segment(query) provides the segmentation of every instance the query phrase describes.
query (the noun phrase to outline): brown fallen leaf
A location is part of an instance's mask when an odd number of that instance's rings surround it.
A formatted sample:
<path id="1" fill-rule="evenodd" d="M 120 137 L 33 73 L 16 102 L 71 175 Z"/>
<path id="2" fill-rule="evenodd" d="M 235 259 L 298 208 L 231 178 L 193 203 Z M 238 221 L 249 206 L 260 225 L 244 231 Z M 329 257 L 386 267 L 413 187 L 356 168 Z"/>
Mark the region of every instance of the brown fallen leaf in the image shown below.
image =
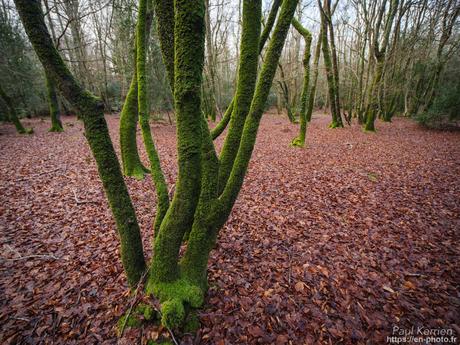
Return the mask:
<path id="1" fill-rule="evenodd" d="M 391 293 L 395 293 L 395 291 L 390 287 L 386 285 L 383 285 L 383 290 L 384 290 Z"/>
<path id="2" fill-rule="evenodd" d="M 301 281 L 300 281 L 296 283 L 295 286 L 295 290 L 299 292 L 300 292 L 304 291 L 305 287 L 305 283 Z"/>

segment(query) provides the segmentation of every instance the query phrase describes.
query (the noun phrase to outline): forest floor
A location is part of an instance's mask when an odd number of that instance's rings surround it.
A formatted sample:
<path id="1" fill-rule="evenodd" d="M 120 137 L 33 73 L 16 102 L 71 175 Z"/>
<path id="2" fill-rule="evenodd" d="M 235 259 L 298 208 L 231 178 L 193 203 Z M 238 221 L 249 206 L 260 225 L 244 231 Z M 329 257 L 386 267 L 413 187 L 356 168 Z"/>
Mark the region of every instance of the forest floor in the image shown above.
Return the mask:
<path id="1" fill-rule="evenodd" d="M 410 120 L 396 118 L 392 124 L 378 122 L 378 133 L 363 133 L 358 125 L 341 129 L 327 129 L 329 118 L 316 113 L 308 132 L 308 149 L 295 149 L 288 146 L 299 127 L 273 114 L 264 117 L 248 174 L 241 194 L 212 254 L 209 271 L 210 290 L 200 315 L 202 326 L 194 341 L 198 344 L 383 344 L 396 327 L 407 330 L 416 327 L 451 329 L 460 336 L 460 245 L 460 133 L 424 130 Z M 131 300 L 119 258 L 117 236 L 96 169 L 83 134 L 82 124 L 74 117 L 64 117 L 65 133 L 48 133 L 49 122 L 44 120 L 25 120 L 25 125 L 34 127 L 35 133 L 29 137 L 16 135 L 11 125 L 0 125 L 0 344 L 117 344 L 116 324 L 120 315 L 128 309 Z M 143 232 L 144 246 L 149 257 L 156 197 L 149 177 L 140 181 L 126 178 Z M 176 174 L 174 126 L 154 124 L 153 130 L 167 179 L 171 184 Z M 118 152 L 118 116 L 107 116 L 112 137 Z M 156 331 L 146 330 L 142 337 L 154 336 Z M 182 343 L 192 343 L 191 336 L 185 336 Z"/>

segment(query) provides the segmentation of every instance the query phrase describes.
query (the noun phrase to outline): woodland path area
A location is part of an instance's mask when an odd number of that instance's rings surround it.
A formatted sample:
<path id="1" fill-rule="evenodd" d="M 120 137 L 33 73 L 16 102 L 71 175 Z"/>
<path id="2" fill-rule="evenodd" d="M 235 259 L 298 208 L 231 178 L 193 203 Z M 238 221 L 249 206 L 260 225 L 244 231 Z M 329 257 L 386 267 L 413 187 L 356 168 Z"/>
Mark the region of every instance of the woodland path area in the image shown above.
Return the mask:
<path id="1" fill-rule="evenodd" d="M 330 118 L 316 113 L 307 134 L 308 149 L 295 149 L 288 145 L 299 129 L 283 118 L 269 114 L 263 119 L 254 153 L 242 192 L 211 256 L 209 273 L 210 289 L 201 316 L 202 327 L 194 341 L 198 344 L 348 344 L 383 343 L 395 324 L 404 329 L 419 325 L 429 328 L 454 328 L 460 335 L 460 291 L 460 248 L 458 244 L 460 228 L 460 133 L 424 130 L 410 120 L 395 118 L 393 124 L 377 123 L 378 133 L 364 133 L 357 124 L 345 129 L 327 129 Z M 115 328 L 118 317 L 128 309 L 130 299 L 119 256 L 115 226 L 106 202 L 93 160 L 83 135 L 82 124 L 74 117 L 64 117 L 65 133 L 48 133 L 49 121 L 25 120 L 25 125 L 34 127 L 35 135 L 18 137 L 11 125 L 0 125 L 0 244 L 0 344 L 117 344 Z M 150 177 L 141 181 L 127 178 L 142 230 L 145 248 L 151 240 L 155 194 Z M 168 182 L 176 176 L 174 126 L 154 124 L 153 130 Z M 118 152 L 118 116 L 106 116 Z M 183 343 L 192 343 L 192 339 L 185 337 Z"/>

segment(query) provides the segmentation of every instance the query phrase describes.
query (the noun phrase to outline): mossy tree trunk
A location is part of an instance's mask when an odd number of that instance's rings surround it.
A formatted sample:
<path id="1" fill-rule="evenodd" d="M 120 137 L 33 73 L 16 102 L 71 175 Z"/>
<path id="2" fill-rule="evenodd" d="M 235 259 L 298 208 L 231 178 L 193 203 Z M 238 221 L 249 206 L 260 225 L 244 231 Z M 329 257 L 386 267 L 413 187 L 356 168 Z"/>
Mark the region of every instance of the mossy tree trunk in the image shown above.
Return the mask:
<path id="1" fill-rule="evenodd" d="M 157 211 L 154 226 L 154 233 L 158 234 L 161 223 L 169 206 L 169 201 L 168 188 L 161 167 L 160 161 L 150 129 L 147 91 L 146 56 L 148 39 L 153 15 L 153 4 L 151 0 L 139 0 L 138 21 L 136 27 L 136 70 L 138 97 L 138 108 L 139 120 L 144 144 L 150 163 L 150 168 L 157 195 Z"/>
<path id="2" fill-rule="evenodd" d="M 289 88 L 287 84 L 285 76 L 284 69 L 281 63 L 278 63 L 278 66 L 280 73 L 281 80 L 278 80 L 279 89 L 280 89 L 283 96 L 284 104 L 285 109 L 286 107 L 287 116 L 290 122 L 292 123 L 296 123 L 296 119 L 293 113 L 291 108 L 289 92 Z"/>
<path id="3" fill-rule="evenodd" d="M 303 59 L 304 74 L 302 90 L 300 104 L 300 131 L 298 136 L 294 138 L 291 144 L 298 147 L 303 147 L 305 144 L 307 125 L 308 120 L 307 117 L 307 99 L 309 95 L 310 67 L 311 48 L 312 36 L 310 32 L 305 28 L 301 24 L 297 19 L 293 18 L 292 23 L 295 28 L 304 39 L 305 41 L 305 47 Z M 310 97 L 315 96 L 310 94 Z"/>
<path id="4" fill-rule="evenodd" d="M 8 109 L 9 119 L 14 125 L 18 134 L 29 134 L 33 133 L 33 129 L 27 129 L 23 126 L 18 117 L 17 112 L 12 100 L 6 93 L 3 89 L 1 85 L 0 86 L 0 97 L 6 105 Z"/>
<path id="5" fill-rule="evenodd" d="M 123 265 L 129 284 L 135 287 L 145 270 L 145 262 L 141 237 L 136 215 L 123 178 L 118 160 L 111 141 L 103 112 L 103 106 L 102 102 L 80 86 L 76 81 L 54 46 L 44 22 L 44 17 L 39 0 L 15 0 L 16 7 L 27 34 L 38 57 L 43 65 L 46 73 L 56 82 L 56 86 L 64 97 L 77 109 L 78 113 L 84 124 L 86 138 L 97 164 L 98 170 L 108 201 L 116 222 L 121 244 L 121 256 Z"/>
<path id="6" fill-rule="evenodd" d="M 211 26 L 210 9 L 209 0 L 205 0 L 205 14 L 206 36 L 206 52 L 207 54 L 206 59 L 207 65 L 206 63 L 208 78 L 208 83 L 207 83 L 210 87 L 208 100 L 209 104 L 206 109 L 208 109 L 208 113 L 205 114 L 214 121 L 215 121 L 217 114 L 220 114 L 217 98 L 217 94 L 218 92 L 216 79 L 217 77 L 216 67 L 214 53 L 213 41 L 212 37 Z"/>
<path id="7" fill-rule="evenodd" d="M 162 321 L 165 326 L 173 328 L 181 325 L 189 308 L 201 307 L 206 289 L 207 267 L 210 251 L 214 247 L 219 231 L 229 216 L 243 183 L 255 143 L 259 124 L 298 0 L 284 0 L 259 76 L 257 72 L 261 11 L 261 0 L 244 0 L 242 41 L 238 82 L 231 122 L 220 160 L 218 159 L 209 128 L 200 108 L 205 37 L 204 0 L 156 0 L 155 9 L 175 14 L 172 18 L 157 14 L 160 35 L 162 54 L 174 94 L 177 123 L 178 177 L 173 198 L 154 238 L 154 250 L 146 290 L 159 298 L 162 304 Z M 122 261 L 131 287 L 137 283 L 145 270 L 145 264 L 141 239 L 135 213 L 109 136 L 107 126 L 102 111 L 102 103 L 76 83 L 54 47 L 44 24 L 39 0 L 15 0 L 22 22 L 40 60 L 55 81 L 59 90 L 77 109 L 84 123 L 86 137 L 97 163 L 100 176 L 116 221 L 121 240 Z M 145 34 L 143 22 L 148 8 L 148 0 L 141 0 L 139 8 L 139 19 L 137 29 L 137 71 L 139 112 L 142 126 L 146 116 L 145 61 Z M 183 257 L 179 258 L 179 250 L 188 232 L 188 244 Z M 151 167 L 161 171 L 160 162 L 150 157 Z"/>
<path id="8" fill-rule="evenodd" d="M 324 0 L 324 11 L 325 17 L 327 24 L 330 42 L 331 53 L 332 61 L 332 67 L 334 79 L 334 85 L 335 87 L 334 92 L 334 96 L 335 106 L 338 118 L 339 127 L 343 127 L 342 114 L 341 116 L 340 93 L 339 66 L 338 65 L 337 51 L 335 43 L 335 38 L 334 29 L 332 21 L 332 16 L 335 9 L 331 10 L 331 0 Z M 335 5 L 337 7 L 338 0 Z"/>
<path id="9" fill-rule="evenodd" d="M 366 122 L 363 130 L 374 132 L 375 130 L 375 122 L 379 109 L 379 98 L 378 93 L 383 76 L 386 54 L 391 30 L 398 6 L 399 0 L 391 0 L 389 9 L 386 17 L 382 43 L 380 48 L 379 45 L 379 33 L 380 25 L 385 7 L 385 2 L 383 2 L 379 13 L 373 43 L 373 50 L 375 62 L 375 66 L 373 79 L 368 91 L 368 96 L 366 115 Z"/>
<path id="10" fill-rule="evenodd" d="M 180 236 L 172 234 L 177 227 L 168 231 L 163 226 L 168 220 L 169 211 L 162 224 L 159 235 L 155 241 L 155 253 L 163 245 L 168 252 L 174 253 L 174 258 L 156 254 L 152 263 L 147 291 L 156 295 L 162 302 L 163 323 L 171 328 L 180 324 L 185 316 L 184 305 L 195 307 L 201 305 L 206 287 L 206 276 L 209 253 L 215 244 L 218 233 L 230 213 L 242 184 L 254 145 L 258 126 L 276 69 L 297 1 L 285 0 L 256 86 L 258 50 L 253 48 L 259 40 L 261 9 L 261 1 L 245 0 L 243 4 L 243 27 L 238 82 L 227 138 L 219 161 L 205 118 L 201 115 L 201 180 L 199 198 L 194 212 L 186 250 L 178 266 L 174 263 L 178 260 L 178 253 L 181 242 Z M 176 55 L 175 64 L 176 84 L 180 72 L 177 48 L 185 46 L 176 40 L 181 36 L 176 31 L 175 38 Z M 176 1 L 176 30 L 179 25 L 177 13 L 179 9 Z M 176 105 L 179 96 L 176 89 Z M 167 25 L 160 20 L 159 25 Z M 179 195 L 176 189 L 175 198 Z"/>
<path id="11" fill-rule="evenodd" d="M 63 128 L 62 123 L 60 119 L 60 113 L 59 104 L 57 96 L 55 84 L 54 80 L 45 73 L 46 81 L 47 92 L 51 121 L 51 128 L 48 130 L 51 132 L 62 132 Z"/>
<path id="12" fill-rule="evenodd" d="M 149 172 L 149 171 L 141 162 L 137 145 L 137 125 L 139 117 L 138 96 L 137 54 L 137 44 L 135 41 L 134 50 L 134 71 L 130 86 L 124 102 L 120 117 L 120 142 L 122 162 L 123 172 L 126 176 L 131 176 L 137 179 L 143 179 L 145 174 Z M 152 19 L 145 20 L 146 40 L 148 40 Z"/>
<path id="13" fill-rule="evenodd" d="M 322 39 L 321 41 L 322 33 L 322 29 L 321 27 L 318 37 L 317 43 L 315 48 L 315 52 L 313 64 L 313 73 L 311 85 L 310 92 L 308 99 L 308 105 L 306 114 L 306 118 L 309 123 L 311 121 L 314 104 L 316 93 L 317 83 L 319 71 L 318 67 L 321 51 L 321 47 Z"/>
<path id="14" fill-rule="evenodd" d="M 135 68 L 134 74 L 120 115 L 120 127 L 119 131 L 120 135 L 120 142 L 123 173 L 127 176 L 131 176 L 139 179 L 143 179 L 145 173 L 150 172 L 142 163 L 139 155 L 136 136 L 138 119 L 138 93 L 137 72 Z"/>
<path id="15" fill-rule="evenodd" d="M 270 12 L 259 40 L 259 54 L 261 54 L 272 29 L 274 25 L 278 12 L 280 6 L 282 1 L 280 0 L 274 0 Z M 231 116 L 233 112 L 233 107 L 235 95 L 224 114 L 221 120 L 211 131 L 211 135 L 213 140 L 219 137 L 223 132 L 227 126 L 230 121 Z"/>
<path id="16" fill-rule="evenodd" d="M 340 112 L 337 108 L 337 98 L 336 94 L 337 86 L 335 80 L 334 72 L 332 64 L 331 53 L 328 38 L 328 33 L 327 18 L 323 6 L 319 0 L 318 0 L 318 4 L 320 8 L 321 15 L 322 49 L 328 87 L 328 96 L 330 108 L 331 108 L 332 120 L 331 124 L 329 126 L 330 128 L 343 127 L 343 124 Z M 325 6 L 326 6 L 329 0 L 324 0 Z"/>

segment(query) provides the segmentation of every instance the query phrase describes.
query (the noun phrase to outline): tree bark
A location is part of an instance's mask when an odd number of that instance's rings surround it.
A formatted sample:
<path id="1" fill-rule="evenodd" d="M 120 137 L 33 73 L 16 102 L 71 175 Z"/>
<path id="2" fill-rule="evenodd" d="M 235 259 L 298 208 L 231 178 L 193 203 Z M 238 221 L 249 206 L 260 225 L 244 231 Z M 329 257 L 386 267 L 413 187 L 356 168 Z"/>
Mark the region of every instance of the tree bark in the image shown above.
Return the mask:
<path id="1" fill-rule="evenodd" d="M 307 117 L 307 100 L 309 91 L 310 69 L 310 62 L 311 52 L 310 54 L 311 47 L 312 35 L 307 29 L 302 26 L 300 22 L 293 18 L 292 23 L 295 28 L 304 39 L 305 41 L 305 47 L 303 59 L 304 74 L 302 90 L 301 96 L 300 113 L 300 131 L 298 136 L 292 140 L 292 146 L 303 147 L 305 144 L 306 133 L 308 120 Z M 310 97 L 315 96 L 310 94 Z"/>
<path id="2" fill-rule="evenodd" d="M 103 104 L 96 99 L 91 93 L 81 87 L 75 80 L 55 48 L 45 25 L 44 19 L 39 0 L 15 0 L 20 18 L 37 55 L 46 71 L 55 82 L 60 92 L 77 110 L 84 124 L 86 138 L 97 164 L 99 174 L 113 214 L 116 222 L 121 244 L 121 255 L 123 266 L 127 276 L 128 282 L 132 287 L 136 286 L 145 269 L 145 263 L 141 238 L 135 212 L 122 175 L 119 163 L 112 144 L 103 112 Z"/>

